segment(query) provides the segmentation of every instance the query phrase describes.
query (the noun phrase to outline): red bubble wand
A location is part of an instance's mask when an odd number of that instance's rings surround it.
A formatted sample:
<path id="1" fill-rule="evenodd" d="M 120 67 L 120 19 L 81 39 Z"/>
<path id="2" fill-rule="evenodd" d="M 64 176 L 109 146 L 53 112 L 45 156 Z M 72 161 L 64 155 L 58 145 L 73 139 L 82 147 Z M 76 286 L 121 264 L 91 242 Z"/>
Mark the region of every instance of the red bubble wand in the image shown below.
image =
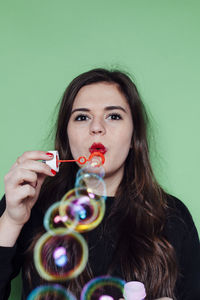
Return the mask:
<path id="1" fill-rule="evenodd" d="M 102 164 L 103 165 L 105 161 L 105 158 L 103 154 L 99 152 L 94 152 L 89 156 L 88 160 L 86 157 L 82 156 L 81 156 L 76 160 L 59 160 L 58 158 L 57 162 L 59 163 L 64 162 L 77 162 L 81 164 L 81 165 L 86 163 L 87 161 L 91 161 L 93 157 L 97 156 L 101 157 L 101 162 Z M 100 166 L 101 164 L 97 164 L 99 165 L 96 165 L 96 167 Z"/>
<path id="2" fill-rule="evenodd" d="M 81 156 L 76 160 L 60 160 L 59 157 L 58 151 L 48 151 L 54 155 L 54 156 L 52 160 L 44 161 L 42 161 L 51 167 L 51 168 L 57 172 L 59 171 L 59 164 L 65 162 L 77 162 L 82 165 L 83 165 L 87 162 L 90 161 L 95 157 L 99 157 L 101 158 L 101 162 L 100 162 L 96 164 L 95 163 L 95 167 L 99 167 L 104 164 L 105 160 L 105 159 L 104 155 L 100 152 L 94 152 L 90 155 L 88 159 L 86 157 L 82 156 Z"/>

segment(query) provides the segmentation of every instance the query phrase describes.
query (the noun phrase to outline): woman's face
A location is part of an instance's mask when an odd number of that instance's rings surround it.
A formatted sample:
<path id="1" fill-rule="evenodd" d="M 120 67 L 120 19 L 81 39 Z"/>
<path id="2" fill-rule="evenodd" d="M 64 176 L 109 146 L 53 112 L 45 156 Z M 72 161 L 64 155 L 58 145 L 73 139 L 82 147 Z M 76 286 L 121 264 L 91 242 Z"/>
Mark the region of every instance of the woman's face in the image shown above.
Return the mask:
<path id="1" fill-rule="evenodd" d="M 103 153 L 105 157 L 105 162 L 103 166 L 105 170 L 105 178 L 109 176 L 117 176 L 122 179 L 124 168 L 124 164 L 130 149 L 132 135 L 133 133 L 133 125 L 131 113 L 129 105 L 124 95 L 118 90 L 117 85 L 104 82 L 100 82 L 85 86 L 80 89 L 74 101 L 71 114 L 68 125 L 67 130 L 71 152 L 74 159 L 77 159 L 81 156 L 88 158 L 93 151 L 99 151 Z"/>

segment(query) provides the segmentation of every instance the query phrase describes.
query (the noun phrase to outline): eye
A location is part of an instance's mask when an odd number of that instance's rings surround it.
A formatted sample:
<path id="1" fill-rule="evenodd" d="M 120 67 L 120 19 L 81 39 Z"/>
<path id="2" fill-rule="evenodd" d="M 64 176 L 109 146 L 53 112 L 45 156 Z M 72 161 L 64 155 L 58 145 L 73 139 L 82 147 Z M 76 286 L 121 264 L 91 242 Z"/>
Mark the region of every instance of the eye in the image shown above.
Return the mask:
<path id="1" fill-rule="evenodd" d="M 76 116 L 74 120 L 77 121 L 85 121 L 90 118 L 88 116 L 83 114 L 80 114 Z"/>
<path id="2" fill-rule="evenodd" d="M 121 120 L 122 118 L 120 114 L 116 113 L 113 113 L 109 114 L 108 118 L 112 120 Z"/>

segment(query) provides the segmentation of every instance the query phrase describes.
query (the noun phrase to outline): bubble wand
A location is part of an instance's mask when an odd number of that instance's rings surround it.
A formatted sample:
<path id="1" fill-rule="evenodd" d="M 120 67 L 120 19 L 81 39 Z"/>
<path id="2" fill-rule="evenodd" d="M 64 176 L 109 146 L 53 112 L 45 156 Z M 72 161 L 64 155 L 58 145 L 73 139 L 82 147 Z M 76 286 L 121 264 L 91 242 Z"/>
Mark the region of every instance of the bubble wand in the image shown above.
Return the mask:
<path id="1" fill-rule="evenodd" d="M 90 155 L 88 159 L 84 156 L 80 156 L 77 160 L 60 160 L 59 157 L 58 151 L 48 151 L 48 152 L 53 154 L 54 156 L 52 160 L 44 161 L 46 160 L 42 161 L 51 167 L 51 168 L 57 172 L 59 171 L 59 167 L 60 163 L 67 162 L 77 162 L 82 165 L 83 165 L 87 162 L 91 161 L 94 157 L 99 157 L 101 158 L 101 162 L 97 163 L 95 166 L 95 167 L 99 167 L 99 166 L 104 164 L 105 160 L 105 159 L 104 155 L 100 152 L 94 152 Z"/>

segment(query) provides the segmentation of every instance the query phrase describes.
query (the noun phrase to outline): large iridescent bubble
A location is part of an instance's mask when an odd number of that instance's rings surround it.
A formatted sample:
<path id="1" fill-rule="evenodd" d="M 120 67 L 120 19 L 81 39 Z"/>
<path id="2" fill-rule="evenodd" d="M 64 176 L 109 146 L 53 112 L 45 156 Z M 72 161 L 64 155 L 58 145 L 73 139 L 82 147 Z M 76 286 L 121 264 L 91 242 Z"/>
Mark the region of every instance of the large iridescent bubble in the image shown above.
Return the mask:
<path id="1" fill-rule="evenodd" d="M 86 265 L 88 258 L 88 248 L 87 244 L 85 240 L 79 233 L 70 231 L 66 233 L 66 229 L 62 228 L 55 229 L 53 236 L 50 232 L 43 234 L 37 242 L 34 249 L 34 260 L 36 268 L 41 277 L 46 280 L 53 281 L 62 281 L 70 279 L 75 277 L 79 275 L 84 269 Z"/>
<path id="2" fill-rule="evenodd" d="M 28 300 L 48 300 L 52 299 L 57 300 L 76 300 L 75 296 L 70 292 L 65 289 L 59 285 L 57 284 L 53 285 L 47 285 L 39 286 L 32 291 L 29 295 L 27 299 Z"/>
<path id="3" fill-rule="evenodd" d="M 88 282 L 84 287 L 82 291 L 80 300 L 119 300 L 119 298 L 123 298 L 123 294 L 125 281 L 121 279 L 116 277 L 106 276 L 101 276 L 93 279 Z"/>
<path id="4" fill-rule="evenodd" d="M 60 202 L 59 213 L 61 217 L 68 215 L 78 215 L 78 222 L 75 227 L 74 230 L 78 232 L 83 232 L 91 230 L 98 226 L 102 220 L 105 213 L 105 202 L 103 197 L 98 196 L 93 193 L 88 189 L 83 187 L 79 187 L 69 191 L 68 193 L 64 195 Z M 70 225 L 68 222 L 68 226 L 70 229 Z M 74 224 L 72 222 L 72 227 Z"/>

